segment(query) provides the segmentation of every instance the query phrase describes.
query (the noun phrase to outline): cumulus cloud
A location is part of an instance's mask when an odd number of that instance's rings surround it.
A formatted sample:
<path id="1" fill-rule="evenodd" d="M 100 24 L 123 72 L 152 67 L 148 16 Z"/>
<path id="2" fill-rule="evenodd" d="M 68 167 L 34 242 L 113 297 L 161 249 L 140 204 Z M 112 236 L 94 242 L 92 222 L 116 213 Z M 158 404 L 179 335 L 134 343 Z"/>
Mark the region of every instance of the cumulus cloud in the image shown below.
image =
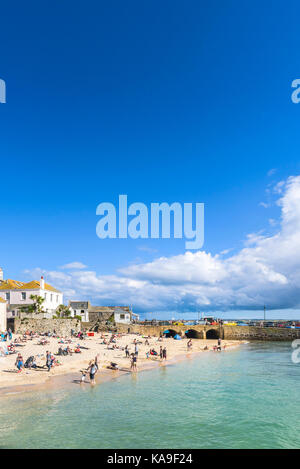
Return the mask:
<path id="1" fill-rule="evenodd" d="M 289 178 L 277 186 L 278 199 L 277 204 L 281 209 L 281 217 L 276 234 L 268 235 L 263 231 L 248 235 L 243 248 L 238 252 L 224 258 L 221 253 L 216 255 L 204 251 L 190 252 L 170 257 L 160 257 L 150 262 L 130 265 L 121 269 L 114 275 L 99 275 L 95 272 L 82 269 L 67 272 L 51 271 L 46 273 L 47 280 L 63 290 L 68 298 L 88 298 L 99 304 L 133 304 L 137 310 L 143 311 L 170 312 L 246 310 L 261 310 L 264 304 L 271 309 L 300 308 L 300 176 Z"/>

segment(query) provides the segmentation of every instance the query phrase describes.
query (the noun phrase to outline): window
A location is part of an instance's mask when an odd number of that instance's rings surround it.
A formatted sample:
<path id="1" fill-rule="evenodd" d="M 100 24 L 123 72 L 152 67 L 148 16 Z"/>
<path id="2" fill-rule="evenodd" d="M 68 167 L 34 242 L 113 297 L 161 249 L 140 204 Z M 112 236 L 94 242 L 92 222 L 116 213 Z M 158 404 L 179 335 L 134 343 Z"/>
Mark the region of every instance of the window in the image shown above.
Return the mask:
<path id="1" fill-rule="evenodd" d="M 8 300 L 9 302 L 10 298 L 10 293 L 9 292 L 5 294 L 6 298 L 6 300 Z"/>
<path id="2" fill-rule="evenodd" d="M 44 296 L 45 300 L 47 299 L 47 294 L 46 292 Z"/>
<path id="3" fill-rule="evenodd" d="M 22 300 L 26 300 L 26 292 L 22 292 L 21 294 L 21 298 Z"/>
<path id="4" fill-rule="evenodd" d="M 84 310 L 81 310 L 81 314 L 84 314 Z"/>
<path id="5" fill-rule="evenodd" d="M 57 304 L 59 301 L 59 296 L 57 294 L 56 299 Z"/>
<path id="6" fill-rule="evenodd" d="M 50 300 L 52 303 L 53 299 L 53 294 L 50 294 Z"/>
<path id="7" fill-rule="evenodd" d="M 125 314 L 120 314 L 120 319 L 125 319 Z"/>

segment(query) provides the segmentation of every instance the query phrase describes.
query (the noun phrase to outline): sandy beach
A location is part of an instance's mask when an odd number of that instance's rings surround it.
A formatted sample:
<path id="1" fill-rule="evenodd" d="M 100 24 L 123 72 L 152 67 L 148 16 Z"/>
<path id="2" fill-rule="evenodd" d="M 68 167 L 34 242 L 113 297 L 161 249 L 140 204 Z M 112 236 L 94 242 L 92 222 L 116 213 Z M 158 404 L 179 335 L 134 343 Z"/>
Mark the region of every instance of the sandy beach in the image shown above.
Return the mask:
<path id="1" fill-rule="evenodd" d="M 103 344 L 103 335 L 106 341 L 110 341 L 111 333 L 103 334 L 97 332 L 94 337 L 88 337 L 83 340 L 72 338 L 72 343 L 59 344 L 59 338 L 46 338 L 50 342 L 45 345 L 39 345 L 40 338 L 30 339 L 16 347 L 16 353 L 0 358 L 0 390 L 13 389 L 20 386 L 24 388 L 41 385 L 51 382 L 66 382 L 67 375 L 73 376 L 71 382 L 81 379 L 81 370 L 86 369 L 91 361 L 98 357 L 99 370 L 96 376 L 96 381 L 115 378 L 127 372 L 131 372 L 130 367 L 130 359 L 125 357 L 124 349 L 127 344 L 131 354 L 135 349 L 134 340 L 138 341 L 138 349 L 137 372 L 145 370 L 163 364 L 168 364 L 194 356 L 200 353 L 225 353 L 223 352 L 214 352 L 213 347 L 217 345 L 217 340 L 206 340 L 196 339 L 192 340 L 192 348 L 188 352 L 187 347 L 188 339 L 176 340 L 169 338 L 163 338 L 160 342 L 156 336 L 148 339 L 149 344 L 145 345 L 146 338 L 136 334 L 126 334 L 118 335 L 115 344 Z M 17 353 L 22 353 L 25 362 L 29 356 L 36 356 L 37 369 L 23 369 L 19 374 L 15 365 Z M 56 356 L 60 346 L 64 349 L 68 344 L 72 351 L 79 344 L 82 348 L 81 353 L 64 356 Z M 167 348 L 167 360 L 162 360 L 158 357 L 151 356 L 147 358 L 146 354 L 151 349 L 155 349 L 159 354 L 160 346 Z M 46 365 L 46 351 L 53 353 L 60 364 L 53 367 L 49 373 Z M 243 343 L 243 341 L 228 341 L 222 340 L 222 346 L 227 350 Z M 117 363 L 119 371 L 112 371 L 107 368 L 111 362 Z M 119 348 L 112 349 L 114 345 Z M 55 380 L 50 379 L 55 376 Z"/>

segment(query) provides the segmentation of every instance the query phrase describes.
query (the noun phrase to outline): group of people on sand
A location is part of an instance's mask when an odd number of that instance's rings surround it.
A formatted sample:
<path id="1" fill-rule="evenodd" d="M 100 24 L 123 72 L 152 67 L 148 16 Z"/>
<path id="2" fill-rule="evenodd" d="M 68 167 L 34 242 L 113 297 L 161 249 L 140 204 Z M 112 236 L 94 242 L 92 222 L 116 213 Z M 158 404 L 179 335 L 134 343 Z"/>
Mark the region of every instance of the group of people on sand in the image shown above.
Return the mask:
<path id="1" fill-rule="evenodd" d="M 46 354 L 46 367 L 48 368 L 48 372 L 50 372 L 52 367 L 58 365 L 59 363 L 55 357 L 51 352 L 47 351 Z"/>
<path id="2" fill-rule="evenodd" d="M 37 367 L 36 358 L 35 356 L 31 356 L 27 359 L 25 363 L 23 357 L 21 353 L 18 353 L 17 355 L 15 364 L 17 368 L 17 373 L 20 373 L 24 368 L 31 369 L 36 369 Z"/>
<path id="3" fill-rule="evenodd" d="M 137 371 L 137 364 L 141 345 L 147 346 L 146 359 L 167 360 L 167 349 L 163 344 L 159 344 L 159 352 L 150 342 L 151 337 L 135 336 L 131 346 L 127 344 L 126 346 L 118 342 L 122 334 L 101 334 L 101 344 L 105 344 L 109 350 L 114 350 L 118 349 L 125 352 L 125 357 L 129 360 L 131 372 Z M 55 365 L 62 365 L 51 352 L 47 350 L 46 354 L 40 356 L 44 359 L 46 355 L 46 362 L 37 365 L 35 356 L 31 356 L 24 361 L 22 354 L 18 353 L 16 358 L 15 365 L 19 374 L 25 368 L 29 369 L 42 368 L 47 369 L 49 373 Z M 12 334 L 9 329 L 2 340 L 11 340 L 11 344 L 2 344 L 11 353 L 17 353 L 14 348 L 24 346 L 21 342 L 26 342 L 34 338 L 38 338 L 41 345 L 46 345 L 50 342 L 48 337 L 57 337 L 55 331 L 44 334 L 37 334 L 31 331 L 12 340 Z M 64 356 L 71 355 L 74 353 L 81 353 L 83 349 L 88 349 L 77 343 L 70 347 L 74 338 L 80 339 L 84 338 L 84 334 L 73 333 L 70 337 L 58 337 L 58 342 L 59 346 L 57 356 Z M 81 382 L 95 383 L 95 377 L 99 370 L 98 355 L 89 364 L 85 370 L 81 370 Z M 111 362 L 105 366 L 112 370 L 122 370 L 117 363 Z M 220 351 L 225 349 L 220 338 L 217 344 L 213 348 L 214 351 Z M 192 340 L 187 337 L 187 351 L 192 350 Z M 154 339 L 158 342 L 163 342 L 163 337 Z M 207 344 L 203 350 L 208 350 Z M 129 371 L 128 367 L 125 371 Z"/>
<path id="4" fill-rule="evenodd" d="M 222 342 L 220 338 L 219 338 L 216 346 L 213 347 L 213 351 L 221 351 L 222 349 Z M 226 345 L 225 346 L 224 344 L 223 349 L 225 349 Z"/>
<path id="5" fill-rule="evenodd" d="M 68 355 L 72 356 L 74 352 L 75 353 L 81 353 L 81 347 L 78 343 L 73 350 L 71 349 L 69 345 L 66 345 L 68 346 L 64 348 L 60 346 L 58 350 L 58 351 L 57 355 L 62 356 L 68 356 Z"/>

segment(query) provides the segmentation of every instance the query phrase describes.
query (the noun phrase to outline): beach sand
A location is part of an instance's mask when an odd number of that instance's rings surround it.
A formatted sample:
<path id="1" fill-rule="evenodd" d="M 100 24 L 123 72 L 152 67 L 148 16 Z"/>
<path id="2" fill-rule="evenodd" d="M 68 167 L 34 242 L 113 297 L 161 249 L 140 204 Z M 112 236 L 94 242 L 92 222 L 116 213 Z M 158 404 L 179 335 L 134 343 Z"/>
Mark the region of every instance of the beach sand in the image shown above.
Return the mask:
<path id="1" fill-rule="evenodd" d="M 164 338 L 160 342 L 156 336 L 148 339 L 150 345 L 145 345 L 145 338 L 136 334 L 124 334 L 117 337 L 117 345 L 120 349 L 109 350 L 107 345 L 102 343 L 101 333 L 95 333 L 95 336 L 80 340 L 73 338 L 71 344 L 60 344 L 58 338 L 47 338 L 49 345 L 38 345 L 39 339 L 29 340 L 16 348 L 16 352 L 22 354 L 24 361 L 30 356 L 35 356 L 37 365 L 42 367 L 46 362 L 46 351 L 52 352 L 61 365 L 53 367 L 49 373 L 47 368 L 24 369 L 19 374 L 15 365 L 17 354 L 0 357 L 0 392 L 12 392 L 21 385 L 22 390 L 30 390 L 34 387 L 42 385 L 58 386 L 62 384 L 79 382 L 81 378 L 81 370 L 86 369 L 91 361 L 98 355 L 99 370 L 96 376 L 96 381 L 114 378 L 130 372 L 130 360 L 125 357 L 124 347 L 128 345 L 130 353 L 134 352 L 134 338 L 138 341 L 139 350 L 137 364 L 137 372 L 165 364 L 174 363 L 203 352 L 219 353 L 213 351 L 213 346 L 217 345 L 217 340 L 210 340 L 192 339 L 192 349 L 187 351 L 187 339 L 177 340 L 170 338 Z M 60 346 L 64 348 L 69 345 L 72 350 L 79 343 L 81 347 L 87 347 L 79 354 L 60 356 L 56 355 Z M 153 348 L 159 353 L 160 346 L 167 348 L 167 360 L 161 361 L 159 357 L 146 358 L 146 352 Z M 243 341 L 230 341 L 222 340 L 222 347 L 226 346 L 226 350 L 244 343 Z M 117 363 L 120 370 L 113 371 L 106 368 L 112 362 Z M 108 341 L 111 336 L 109 332 L 104 335 Z M 205 345 L 210 349 L 208 351 L 204 350 Z M 88 373 L 86 380 L 89 381 Z"/>

